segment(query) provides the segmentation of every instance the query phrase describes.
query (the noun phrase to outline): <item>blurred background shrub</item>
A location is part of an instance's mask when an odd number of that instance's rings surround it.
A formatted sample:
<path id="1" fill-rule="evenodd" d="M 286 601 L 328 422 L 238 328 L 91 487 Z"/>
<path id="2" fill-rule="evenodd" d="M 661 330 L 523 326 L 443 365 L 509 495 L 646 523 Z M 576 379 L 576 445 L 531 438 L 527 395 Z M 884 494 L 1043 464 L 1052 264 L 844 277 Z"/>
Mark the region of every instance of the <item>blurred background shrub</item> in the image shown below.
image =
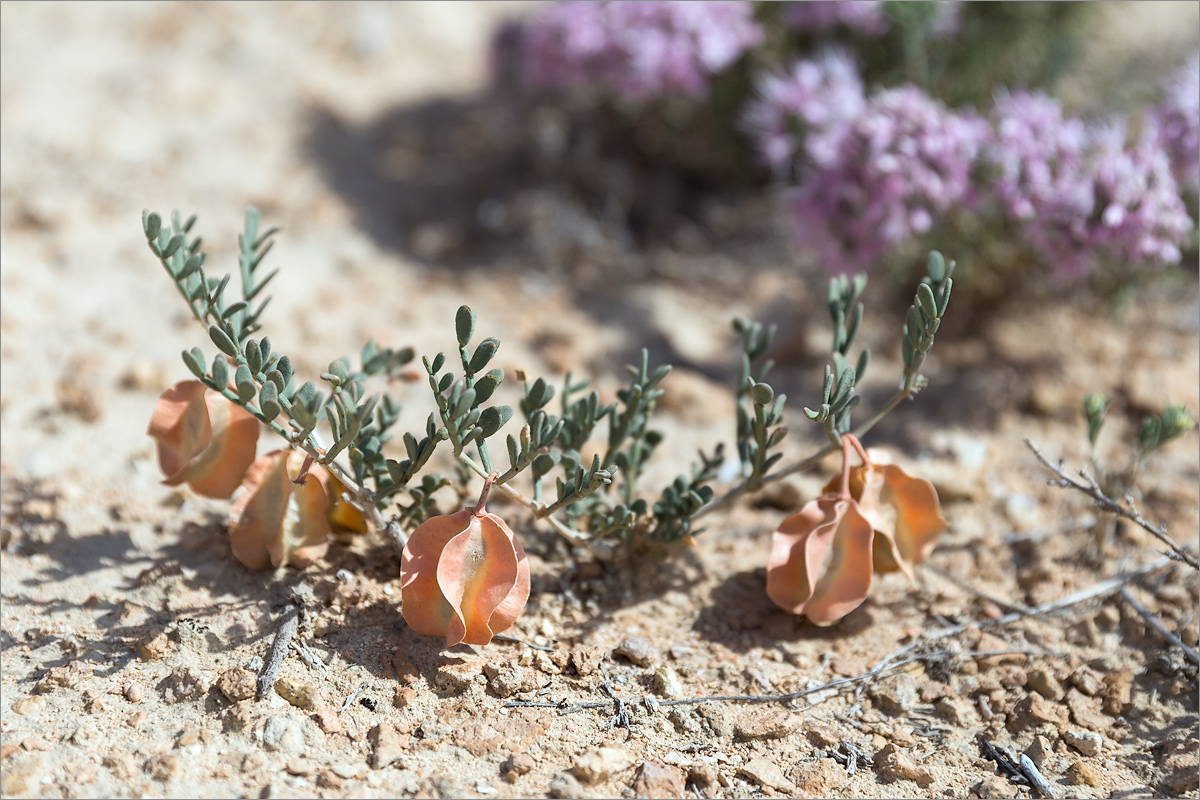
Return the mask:
<path id="1" fill-rule="evenodd" d="M 1193 57 L 1155 85 L 1114 92 L 1070 113 L 1057 92 L 1093 33 L 1099 4 L 1082 2 L 976 3 L 948 2 L 559 2 L 536 5 L 529 16 L 503 25 L 492 41 L 494 96 L 512 108 L 512 124 L 529 126 L 541 173 L 553 173 L 593 208 L 615 207 L 635 239 L 652 242 L 680 216 L 695 216 L 694 198 L 715 192 L 769 197 L 807 260 L 827 272 L 871 271 L 909 282 L 932 247 L 959 258 L 961 285 L 978 303 L 1016 298 L 1031 286 L 1076 285 L 1082 278 L 1112 294 L 1167 266 L 1196 262 L 1200 58 Z"/>

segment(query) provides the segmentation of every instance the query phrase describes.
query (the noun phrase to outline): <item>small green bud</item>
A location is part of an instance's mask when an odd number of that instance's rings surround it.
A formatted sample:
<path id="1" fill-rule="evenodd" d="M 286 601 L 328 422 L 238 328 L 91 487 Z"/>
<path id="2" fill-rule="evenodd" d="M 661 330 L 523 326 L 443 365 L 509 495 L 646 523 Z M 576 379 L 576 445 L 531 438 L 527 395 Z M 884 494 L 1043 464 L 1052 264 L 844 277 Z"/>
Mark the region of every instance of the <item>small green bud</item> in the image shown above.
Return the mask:
<path id="1" fill-rule="evenodd" d="M 1111 400 L 1099 392 L 1093 392 L 1084 397 L 1083 408 L 1088 429 L 1088 438 L 1090 445 L 1094 447 L 1103 424 Z"/>
<path id="2" fill-rule="evenodd" d="M 752 389 L 752 393 L 755 404 L 761 406 L 767 406 L 774 400 L 774 392 L 771 386 L 765 383 L 758 383 L 753 385 Z"/>

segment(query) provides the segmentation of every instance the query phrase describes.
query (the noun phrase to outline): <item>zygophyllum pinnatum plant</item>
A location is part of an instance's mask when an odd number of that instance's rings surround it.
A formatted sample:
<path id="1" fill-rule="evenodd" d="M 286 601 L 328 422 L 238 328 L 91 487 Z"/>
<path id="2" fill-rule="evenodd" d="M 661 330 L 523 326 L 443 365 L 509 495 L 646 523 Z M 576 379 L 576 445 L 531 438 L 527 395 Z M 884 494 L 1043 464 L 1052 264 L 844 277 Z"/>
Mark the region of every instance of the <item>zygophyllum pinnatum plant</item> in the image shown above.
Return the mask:
<path id="1" fill-rule="evenodd" d="M 263 292 L 279 270 L 261 270 L 277 229 L 260 230 L 259 214 L 250 208 L 240 237 L 238 281 L 208 274 L 201 238 L 192 234 L 195 218 L 142 213 L 147 242 L 216 352 L 210 358 L 199 345 L 181 354 L 194 379 L 171 386 L 159 401 L 148 431 L 158 444 L 161 466 L 169 484 L 186 483 L 209 497 L 231 498 L 230 531 L 233 554 L 250 568 L 305 566 L 324 554 L 333 528 L 384 533 L 404 547 L 402 565 L 403 612 L 416 630 L 483 645 L 515 621 L 530 592 L 525 552 L 507 523 L 485 509 L 488 492 L 500 490 L 571 542 L 611 559 L 650 546 L 693 540 L 700 518 L 748 491 L 818 463 L 826 454 L 843 451 L 843 474 L 816 503 L 843 511 L 798 514 L 810 529 L 789 549 L 775 543 L 770 596 L 783 607 L 827 625 L 862 602 L 874 571 L 904 570 L 925 557 L 943 526 L 932 487 L 890 466 L 876 467 L 857 439 L 926 383 L 920 371 L 949 302 L 954 265 L 932 252 L 902 333 L 904 367 L 896 393 L 856 429 L 850 418 L 861 400 L 855 388 L 870 363 L 867 349 L 850 356 L 863 316 L 865 276 L 833 278 L 827 299 L 835 334 L 820 401 L 804 415 L 822 427 L 831 444 L 794 464 L 779 466 L 786 398 L 765 382 L 772 365 L 766 357 L 775 330 L 741 318 L 733 323 L 742 340 L 737 395 L 736 448 L 740 478 L 719 497 L 712 489 L 726 449 L 700 454 L 687 472 L 649 496 L 640 482 L 646 464 L 664 440 L 652 420 L 670 365 L 652 366 L 644 349 L 638 364 L 627 367 L 628 383 L 609 404 L 570 372 L 559 387 L 524 374 L 520 432 L 500 436 L 515 410 L 490 401 L 507 376 L 493 364 L 501 340 L 477 335 L 476 311 L 463 305 L 455 315 L 455 350 L 420 358 L 433 406 L 422 431 L 393 431 L 402 406 L 386 392 L 367 393 L 372 379 L 410 375 L 414 351 L 366 342 L 355 365 L 349 357 L 336 358 L 316 380 L 299 380 L 290 358 L 259 333 L 269 297 Z M 477 504 L 459 512 L 442 514 L 434 497 L 445 486 L 467 495 L 472 474 L 484 482 Z M 254 459 L 259 423 L 284 440 L 283 448 Z M 451 478 L 433 471 L 429 462 L 442 449 L 459 465 Z M 813 587 L 849 596 L 836 605 L 813 603 Z M 796 536 L 796 519 L 788 518 L 776 536 Z M 863 463 L 851 470 L 853 452 Z"/>

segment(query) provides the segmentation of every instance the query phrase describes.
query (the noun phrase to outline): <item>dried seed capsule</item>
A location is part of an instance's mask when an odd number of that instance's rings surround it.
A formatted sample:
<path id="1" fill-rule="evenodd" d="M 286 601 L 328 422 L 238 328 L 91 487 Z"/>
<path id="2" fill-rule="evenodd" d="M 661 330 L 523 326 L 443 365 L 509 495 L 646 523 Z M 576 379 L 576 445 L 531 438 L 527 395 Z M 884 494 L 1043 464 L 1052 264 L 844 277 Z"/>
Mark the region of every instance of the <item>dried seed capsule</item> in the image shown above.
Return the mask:
<path id="1" fill-rule="evenodd" d="M 243 564 L 255 570 L 290 565 L 304 567 L 324 555 L 328 547 L 330 528 L 327 511 L 334 497 L 333 479 L 325 468 L 319 465 L 309 465 L 304 485 L 294 483 L 304 470 L 307 453 L 291 450 L 276 450 L 261 457 L 249 467 L 243 484 L 245 491 L 232 504 L 230 510 L 230 540 L 234 554 Z"/>
<path id="2" fill-rule="evenodd" d="M 445 636 L 447 647 L 463 642 L 479 645 L 488 644 L 494 635 L 512 626 L 526 603 L 530 589 L 529 567 L 524 550 L 503 520 L 485 510 L 484 503 L 491 484 L 490 478 L 475 508 L 431 518 L 414 530 L 404 551 L 401 568 L 402 592 L 402 612 L 408 624 L 421 634 Z"/>
<path id="3" fill-rule="evenodd" d="M 210 497 L 224 499 L 232 495 L 255 456 L 259 424 L 253 416 L 221 395 L 206 388 L 200 381 L 190 380 L 177 383 L 161 395 L 152 415 L 147 432 L 157 443 L 160 468 L 166 477 L 164 483 L 172 486 L 185 483 L 198 493 Z"/>

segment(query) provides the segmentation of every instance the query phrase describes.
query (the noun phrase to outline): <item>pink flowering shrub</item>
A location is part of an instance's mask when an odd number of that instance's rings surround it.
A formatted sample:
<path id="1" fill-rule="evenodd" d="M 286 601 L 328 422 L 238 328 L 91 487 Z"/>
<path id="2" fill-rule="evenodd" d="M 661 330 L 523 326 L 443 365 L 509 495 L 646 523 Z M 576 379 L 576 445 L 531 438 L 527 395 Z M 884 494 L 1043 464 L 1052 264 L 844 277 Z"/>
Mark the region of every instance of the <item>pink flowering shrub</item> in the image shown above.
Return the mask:
<path id="1" fill-rule="evenodd" d="M 1194 193 L 1200 190 L 1200 54 L 1196 54 L 1171 77 L 1164 86 L 1165 100 L 1151 112 L 1158 131 L 1158 143 L 1169 156 L 1175 178 L 1181 187 Z"/>
<path id="2" fill-rule="evenodd" d="M 1181 256 L 1179 248 L 1192 226 L 1171 170 L 1170 158 L 1159 142 L 1158 132 L 1151 126 L 1132 142 L 1127 143 L 1128 135 L 1124 122 L 1115 122 L 1096 131 L 1092 137 L 1091 170 L 1096 201 L 1091 228 L 1091 242 L 1119 263 L 1145 263 L 1156 265 L 1179 262 Z"/>
<path id="3" fill-rule="evenodd" d="M 1055 265 L 1065 274 L 1079 274 L 1088 264 L 1088 223 L 1094 203 L 1093 185 L 1085 169 L 1085 151 L 1088 141 L 1085 125 L 1077 119 L 1065 118 L 1057 101 L 1042 94 L 1000 92 L 997 97 L 992 116 L 993 132 L 985 148 L 985 159 L 992 167 L 991 193 L 1005 215 L 1014 222 L 1029 247 L 1041 260 Z"/>
<path id="4" fill-rule="evenodd" d="M 824 267 L 836 273 L 868 268 L 887 251 L 931 229 L 935 220 L 956 205 L 967 202 L 973 165 L 986 136 L 988 126 L 974 115 L 955 113 L 911 85 L 878 93 L 841 135 L 836 157 L 807 176 L 794 195 L 792 210 L 800 242 L 817 253 Z"/>
<path id="5" fill-rule="evenodd" d="M 815 33 L 824 33 L 840 27 L 864 36 L 876 36 L 888 31 L 890 24 L 883 10 L 883 3 L 878 0 L 859 0 L 855 2 L 840 2 L 836 0 L 800 0 L 796 2 L 786 2 L 783 18 L 786 25 L 793 30 Z"/>
<path id="6" fill-rule="evenodd" d="M 999 94 L 993 115 L 994 130 L 986 148 L 986 159 L 994 173 L 987 187 L 1036 256 L 1065 276 L 1080 276 L 1102 259 L 1128 265 L 1177 263 L 1181 258 L 1179 248 L 1192 226 L 1171 171 L 1171 160 L 1153 123 L 1135 140 L 1129 143 L 1126 125 L 1120 121 L 1088 130 L 1081 121 L 1064 117 L 1057 101 L 1043 95 Z"/>
<path id="7" fill-rule="evenodd" d="M 707 91 L 711 76 L 727 68 L 748 49 L 759 44 L 764 36 L 749 3 L 721 0 L 717 2 L 561 2 L 543 5 L 524 30 L 525 74 L 532 85 L 548 88 L 568 88 L 585 84 L 637 99 L 668 95 L 701 96 Z"/>
<path id="8" fill-rule="evenodd" d="M 844 51 L 829 51 L 815 59 L 798 61 L 785 74 L 766 73 L 756 83 L 757 97 L 749 103 L 743 119 L 743 126 L 751 136 L 764 160 L 778 174 L 787 175 L 799 161 L 821 167 L 834 163 L 846 127 L 863 111 L 866 101 L 863 85 L 852 57 Z"/>
<path id="9" fill-rule="evenodd" d="M 768 175 L 780 183 L 799 244 L 830 272 L 870 269 L 885 261 L 897 268 L 926 245 L 974 253 L 970 274 L 1000 293 L 1027 269 L 1043 270 L 1063 279 L 1083 276 L 1104 265 L 1127 271 L 1178 262 L 1196 229 L 1179 194 L 1200 192 L 1200 54 L 1166 82 L 1161 104 L 1128 122 L 1090 123 L 1066 115 L 1056 99 L 1042 91 L 1008 90 L 997 78 L 1034 86 L 1056 74 L 1053 53 L 1079 32 L 1080 4 L 1033 4 L 1028 11 L 1003 4 L 842 2 L 804 1 L 773 5 L 744 2 L 557 2 L 538 6 L 530 20 L 502 28 L 493 43 L 493 70 L 526 87 L 603 92 L 604 99 L 636 101 L 627 105 L 583 104 L 620 121 L 578 120 L 577 139 L 617 150 L 632 142 L 639 165 L 653 161 L 661 172 L 679 169 L 686 184 L 762 185 Z M 993 49 L 1030 68 L 1002 68 L 985 55 Z M 662 211 L 630 207 L 630 219 L 660 218 Z M 984 111 L 946 104 L 948 98 L 973 98 Z M 676 103 L 651 107 L 642 102 L 670 97 Z"/>

